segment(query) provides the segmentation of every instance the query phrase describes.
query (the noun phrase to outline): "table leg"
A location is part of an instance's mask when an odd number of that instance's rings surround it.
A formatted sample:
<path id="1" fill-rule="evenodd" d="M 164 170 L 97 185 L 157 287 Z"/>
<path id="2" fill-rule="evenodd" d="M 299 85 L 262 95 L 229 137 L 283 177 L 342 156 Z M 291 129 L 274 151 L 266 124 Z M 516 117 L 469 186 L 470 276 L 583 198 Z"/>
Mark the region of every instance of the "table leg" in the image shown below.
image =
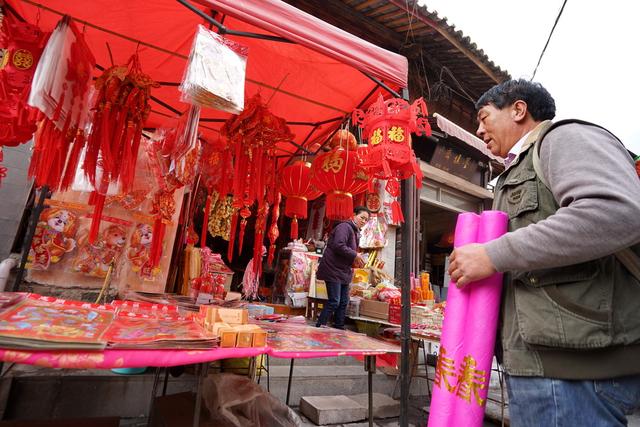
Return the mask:
<path id="1" fill-rule="evenodd" d="M 163 388 L 162 396 L 166 396 L 167 389 L 168 385 L 169 371 L 169 367 L 165 367 L 165 374 Z"/>
<path id="2" fill-rule="evenodd" d="M 368 374 L 368 415 L 369 427 L 373 427 L 373 378 L 373 374 L 376 370 L 376 355 L 369 355 L 365 357 L 365 369 Z"/>
<path id="3" fill-rule="evenodd" d="M 205 362 L 197 365 L 197 385 L 195 406 L 194 410 L 193 423 L 193 427 L 199 427 L 200 421 L 200 416 L 202 400 L 202 395 L 203 383 L 208 374 L 209 362 Z"/>
<path id="4" fill-rule="evenodd" d="M 157 391 L 159 380 L 160 373 L 162 368 L 156 366 L 154 374 L 154 379 L 149 406 L 147 426 L 151 426 L 152 422 L 154 407 L 155 399 Z"/>
<path id="5" fill-rule="evenodd" d="M 286 399 L 286 405 L 289 406 L 289 402 L 291 386 L 293 370 L 294 366 L 294 359 L 292 358 L 290 363 L 290 367 L 289 374 L 287 390 Z"/>
<path id="6" fill-rule="evenodd" d="M 266 373 L 267 371 L 267 391 L 270 392 L 270 368 L 269 355 L 267 354 L 265 354 L 267 366 Z"/>

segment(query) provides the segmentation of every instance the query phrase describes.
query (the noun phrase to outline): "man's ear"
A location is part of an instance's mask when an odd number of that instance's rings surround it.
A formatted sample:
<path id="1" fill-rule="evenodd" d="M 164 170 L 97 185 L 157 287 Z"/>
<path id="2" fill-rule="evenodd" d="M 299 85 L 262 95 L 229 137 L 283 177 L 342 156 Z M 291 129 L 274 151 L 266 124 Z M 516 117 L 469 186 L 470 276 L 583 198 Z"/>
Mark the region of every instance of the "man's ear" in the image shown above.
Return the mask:
<path id="1" fill-rule="evenodd" d="M 526 117 L 528 112 L 528 107 L 525 101 L 521 100 L 516 100 L 512 106 L 511 110 L 511 114 L 514 121 L 519 122 L 523 121 Z"/>

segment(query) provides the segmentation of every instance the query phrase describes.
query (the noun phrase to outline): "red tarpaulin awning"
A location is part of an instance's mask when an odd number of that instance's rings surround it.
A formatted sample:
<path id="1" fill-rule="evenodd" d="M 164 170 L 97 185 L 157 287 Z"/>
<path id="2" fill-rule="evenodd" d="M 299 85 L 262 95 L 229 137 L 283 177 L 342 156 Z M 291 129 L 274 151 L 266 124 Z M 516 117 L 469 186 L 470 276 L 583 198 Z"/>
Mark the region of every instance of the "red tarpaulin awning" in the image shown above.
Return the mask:
<path id="1" fill-rule="evenodd" d="M 216 12 L 225 14 L 223 23 L 228 29 L 286 37 L 298 43 L 290 43 L 228 35 L 227 37 L 248 47 L 245 99 L 259 92 L 273 114 L 286 119 L 295 135 L 294 143 L 307 145 L 322 141 L 357 107 L 368 99 L 372 99 L 377 87 L 363 72 L 381 79 L 394 89 L 405 86 L 407 79 L 407 59 L 375 46 L 277 0 L 211 1 L 201 0 L 197 7 L 208 15 Z M 177 86 L 181 81 L 197 24 L 210 25 L 204 19 L 174 0 L 157 0 L 152 3 L 141 0 L 94 0 L 82 2 L 63 0 L 49 0 L 41 5 L 32 0 L 8 0 L 9 5 L 29 22 L 38 22 L 43 30 L 51 31 L 64 13 L 70 15 L 85 32 L 86 39 L 99 65 L 109 68 L 112 58 L 115 63 L 125 63 L 131 54 L 138 50 L 143 70 L 163 85 L 151 93 L 156 99 L 146 127 L 157 127 L 168 125 L 171 119 L 188 108 L 180 99 L 180 93 Z M 207 138 L 215 138 L 222 123 L 230 115 L 213 109 L 202 109 L 201 129 Z M 282 149 L 294 152 L 296 147 L 290 144 Z M 315 127 L 318 122 L 327 122 Z"/>

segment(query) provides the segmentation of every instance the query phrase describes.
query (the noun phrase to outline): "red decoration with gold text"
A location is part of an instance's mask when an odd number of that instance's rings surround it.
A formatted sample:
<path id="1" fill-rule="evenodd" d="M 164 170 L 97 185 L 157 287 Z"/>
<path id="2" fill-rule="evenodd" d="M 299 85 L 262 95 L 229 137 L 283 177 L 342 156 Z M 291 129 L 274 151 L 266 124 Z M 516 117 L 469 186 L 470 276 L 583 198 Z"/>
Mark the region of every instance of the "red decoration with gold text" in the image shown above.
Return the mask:
<path id="1" fill-rule="evenodd" d="M 369 176 L 357 151 L 349 148 L 347 143 L 347 147 L 337 146 L 328 152 L 317 156 L 312 163 L 312 184 L 319 190 L 326 194 L 327 198 L 326 205 L 326 216 L 333 220 L 345 220 L 353 216 L 353 195 L 364 192 L 367 188 L 369 181 Z"/>
<path id="2" fill-rule="evenodd" d="M 399 185 L 398 180 L 406 179 L 415 174 L 417 188 L 421 187 L 422 181 L 422 174 L 411 146 L 411 133 L 422 135 L 431 135 L 431 128 L 427 121 L 427 108 L 423 99 L 419 98 L 411 104 L 402 99 L 396 98 L 386 100 L 380 95 L 376 102 L 369 107 L 365 113 L 361 110 L 355 110 L 352 115 L 353 122 L 364 129 L 363 137 L 368 140 L 368 148 L 365 156 L 364 165 L 374 177 L 388 180 L 387 191 L 396 197 L 399 193 Z M 393 211 L 396 218 L 402 220 L 399 205 L 396 200 Z"/>
<path id="3" fill-rule="evenodd" d="M 293 218 L 291 226 L 291 239 L 298 239 L 298 218 L 303 219 L 307 218 L 307 204 L 308 200 L 314 200 L 323 193 L 319 191 L 311 184 L 311 163 L 302 161 L 297 161 L 291 165 L 284 167 L 281 173 L 279 191 L 286 197 L 284 214 L 288 217 Z"/>
<path id="4" fill-rule="evenodd" d="M 24 22 L 20 22 L 10 14 L 4 15 L 0 7 L 0 146 L 16 146 L 30 140 L 36 130 L 34 111 L 27 103 L 33 77 L 38 61 L 44 48 L 48 33 L 44 33 L 35 25 Z"/>

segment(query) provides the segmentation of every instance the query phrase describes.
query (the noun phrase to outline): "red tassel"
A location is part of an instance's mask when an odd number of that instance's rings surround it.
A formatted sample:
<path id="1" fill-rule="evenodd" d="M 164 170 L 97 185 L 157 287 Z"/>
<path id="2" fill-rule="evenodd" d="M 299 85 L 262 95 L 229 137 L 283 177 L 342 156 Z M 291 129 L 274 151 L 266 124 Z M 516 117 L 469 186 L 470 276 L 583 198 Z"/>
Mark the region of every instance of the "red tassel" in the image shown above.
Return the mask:
<path id="1" fill-rule="evenodd" d="M 201 232 L 201 248 L 205 248 L 206 246 L 206 238 L 207 234 L 209 217 L 211 208 L 212 201 L 211 199 L 211 195 L 208 195 L 207 198 L 205 207 L 204 214 L 203 224 Z"/>
<path id="2" fill-rule="evenodd" d="M 404 219 L 402 211 L 400 204 L 397 200 L 394 200 L 391 205 L 392 213 L 392 220 L 395 224 L 399 224 L 404 222 Z"/>
<path id="3" fill-rule="evenodd" d="M 308 204 L 306 199 L 302 197 L 298 196 L 290 196 L 286 198 L 285 205 L 285 215 L 289 217 L 298 217 L 302 219 L 307 218 L 307 208 Z"/>
<path id="4" fill-rule="evenodd" d="M 159 263 L 162 250 L 162 245 L 164 237 L 166 226 L 160 218 L 156 218 L 154 222 L 152 234 L 152 243 L 150 249 L 150 261 L 152 268 L 157 267 Z"/>
<path id="5" fill-rule="evenodd" d="M 290 236 L 292 240 L 296 240 L 298 237 L 298 222 L 297 217 L 294 216 L 294 217 L 291 223 L 291 229 Z"/>
<path id="6" fill-rule="evenodd" d="M 85 144 L 84 135 L 82 131 L 78 129 L 75 139 L 73 143 L 73 147 L 71 153 L 69 157 L 61 184 L 61 189 L 64 190 L 68 189 L 71 185 L 74 179 L 81 151 Z"/>
<path id="7" fill-rule="evenodd" d="M 233 215 L 231 223 L 231 227 L 230 234 L 228 250 L 227 254 L 227 258 L 229 262 L 233 259 L 235 236 L 237 228 L 238 223 L 239 213 L 237 210 Z"/>
<path id="8" fill-rule="evenodd" d="M 104 194 L 100 194 L 95 191 L 92 193 L 94 204 L 95 204 L 89 233 L 88 240 L 90 244 L 94 244 L 96 239 L 98 235 L 103 210 L 106 197 Z"/>
<path id="9" fill-rule="evenodd" d="M 351 218 L 353 210 L 353 200 L 350 194 L 342 192 L 332 192 L 327 194 L 326 203 L 326 216 L 332 220 L 346 220 Z"/>
<path id="10" fill-rule="evenodd" d="M 240 222 L 240 228 L 238 246 L 238 251 L 239 255 L 242 252 L 244 236 L 247 220 L 243 218 Z"/>
<path id="11" fill-rule="evenodd" d="M 269 248 L 268 254 L 267 265 L 271 266 L 274 260 L 275 254 L 275 244 L 271 244 Z"/>

